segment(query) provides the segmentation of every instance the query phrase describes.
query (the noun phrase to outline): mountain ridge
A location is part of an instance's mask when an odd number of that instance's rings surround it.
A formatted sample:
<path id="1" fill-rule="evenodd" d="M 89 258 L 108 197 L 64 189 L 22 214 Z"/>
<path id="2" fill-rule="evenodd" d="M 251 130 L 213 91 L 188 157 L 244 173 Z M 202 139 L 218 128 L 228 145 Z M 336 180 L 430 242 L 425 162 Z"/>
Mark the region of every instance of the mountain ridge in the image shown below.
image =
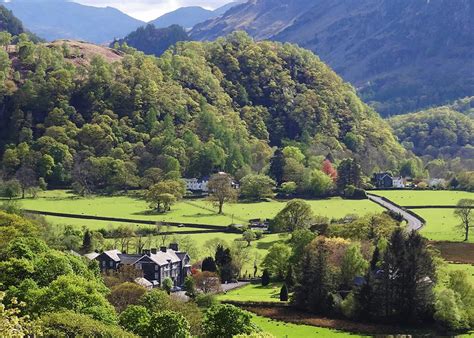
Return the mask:
<path id="1" fill-rule="evenodd" d="M 451 1 L 445 0 L 400 0 L 396 2 L 385 0 L 381 1 L 371 0 L 317 0 L 313 2 L 298 0 L 283 1 L 279 0 L 253 0 L 238 7 L 219 18 L 195 26 L 191 32 L 191 37 L 198 40 L 212 40 L 236 30 L 243 30 L 259 40 L 267 39 L 295 43 L 314 52 L 346 80 L 357 87 L 362 98 L 385 116 L 419 110 L 426 107 L 441 105 L 459 98 L 471 95 L 474 89 L 474 6 L 470 0 Z"/>

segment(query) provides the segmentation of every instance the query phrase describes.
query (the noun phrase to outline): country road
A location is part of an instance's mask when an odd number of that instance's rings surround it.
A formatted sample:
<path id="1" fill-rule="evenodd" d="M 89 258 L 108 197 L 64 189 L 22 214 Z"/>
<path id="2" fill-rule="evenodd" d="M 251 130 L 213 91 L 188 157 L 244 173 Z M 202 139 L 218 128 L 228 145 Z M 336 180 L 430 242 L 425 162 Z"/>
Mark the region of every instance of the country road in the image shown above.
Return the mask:
<path id="1" fill-rule="evenodd" d="M 407 224 L 407 231 L 417 231 L 421 229 L 425 225 L 423 221 L 392 202 L 388 200 L 376 195 L 368 194 L 368 198 L 375 203 L 387 209 L 399 214 L 406 220 Z"/>

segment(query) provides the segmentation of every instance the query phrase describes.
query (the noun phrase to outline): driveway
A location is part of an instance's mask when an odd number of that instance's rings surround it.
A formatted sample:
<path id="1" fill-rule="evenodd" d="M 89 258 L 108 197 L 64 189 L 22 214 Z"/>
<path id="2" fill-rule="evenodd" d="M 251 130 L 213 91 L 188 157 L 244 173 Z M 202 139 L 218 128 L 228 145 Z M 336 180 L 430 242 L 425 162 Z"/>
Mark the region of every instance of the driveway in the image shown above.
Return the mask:
<path id="1" fill-rule="evenodd" d="M 390 210 L 398 214 L 400 214 L 407 223 L 407 231 L 417 231 L 421 229 L 424 225 L 424 224 L 421 220 L 405 210 L 394 203 L 388 200 L 376 195 L 368 194 L 368 198 L 373 202 L 378 204 L 386 209 Z"/>

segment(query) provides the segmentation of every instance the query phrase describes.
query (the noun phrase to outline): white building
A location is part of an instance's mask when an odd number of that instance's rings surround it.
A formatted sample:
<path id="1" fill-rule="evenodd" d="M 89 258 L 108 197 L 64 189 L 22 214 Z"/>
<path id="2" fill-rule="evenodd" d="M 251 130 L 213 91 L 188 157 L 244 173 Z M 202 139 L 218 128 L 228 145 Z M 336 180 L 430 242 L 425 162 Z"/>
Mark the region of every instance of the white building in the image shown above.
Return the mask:
<path id="1" fill-rule="evenodd" d="M 184 180 L 186 184 L 186 190 L 191 191 L 197 191 L 208 192 L 208 183 L 209 183 L 208 179 L 202 179 L 193 178 L 189 179 L 184 179 Z"/>
<path id="2" fill-rule="evenodd" d="M 393 180 L 393 187 L 396 188 L 405 188 L 405 179 L 401 177 L 394 177 Z"/>

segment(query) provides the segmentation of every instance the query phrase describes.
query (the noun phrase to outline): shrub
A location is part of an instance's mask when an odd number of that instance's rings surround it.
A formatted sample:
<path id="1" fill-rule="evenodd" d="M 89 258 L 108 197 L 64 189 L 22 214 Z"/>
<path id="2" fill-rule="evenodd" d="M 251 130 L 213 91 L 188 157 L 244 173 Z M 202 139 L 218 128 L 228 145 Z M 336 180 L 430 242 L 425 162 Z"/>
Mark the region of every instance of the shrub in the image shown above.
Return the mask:
<path id="1" fill-rule="evenodd" d="M 207 337 L 231 338 L 236 335 L 243 334 L 249 334 L 259 330 L 251 323 L 251 315 L 247 312 L 229 304 L 220 304 L 213 306 L 206 311 L 203 326 Z"/>
<path id="2" fill-rule="evenodd" d="M 161 337 L 186 338 L 190 336 L 190 326 L 188 321 L 179 313 L 174 312 L 166 310 L 152 315 L 147 332 L 147 336 L 152 337 Z"/>
<path id="3" fill-rule="evenodd" d="M 131 332 L 142 336 L 146 335 L 151 317 L 148 311 L 145 307 L 136 305 L 130 305 L 120 314 L 119 319 L 119 323 L 122 327 Z"/>
<path id="4" fill-rule="evenodd" d="M 262 286 L 268 286 L 270 282 L 270 275 L 268 270 L 266 269 L 263 270 L 262 279 Z"/>
<path id="5" fill-rule="evenodd" d="M 287 284 L 283 284 L 283 285 L 280 291 L 280 301 L 284 302 L 288 301 L 288 289 L 286 285 Z"/>
<path id="6" fill-rule="evenodd" d="M 218 304 L 218 302 L 216 298 L 213 294 L 200 294 L 196 297 L 195 301 L 197 305 L 201 308 L 209 308 L 213 306 L 214 305 Z"/>

